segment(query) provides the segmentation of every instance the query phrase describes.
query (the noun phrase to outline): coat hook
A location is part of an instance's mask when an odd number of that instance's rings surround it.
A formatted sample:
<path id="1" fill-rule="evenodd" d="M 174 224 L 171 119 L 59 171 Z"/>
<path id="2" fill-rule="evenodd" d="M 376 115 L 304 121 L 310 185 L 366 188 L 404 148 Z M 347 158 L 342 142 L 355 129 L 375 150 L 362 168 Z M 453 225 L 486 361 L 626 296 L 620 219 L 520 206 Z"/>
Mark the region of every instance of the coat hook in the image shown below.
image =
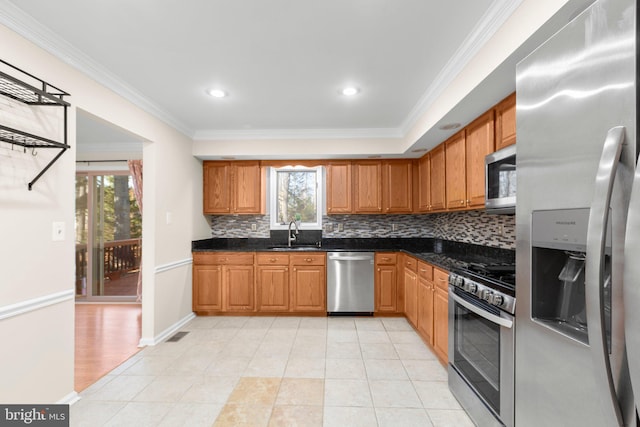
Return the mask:
<path id="1" fill-rule="evenodd" d="M 32 154 L 33 156 L 37 156 L 38 154 L 36 151 L 35 147 L 33 147 L 32 150 Z"/>

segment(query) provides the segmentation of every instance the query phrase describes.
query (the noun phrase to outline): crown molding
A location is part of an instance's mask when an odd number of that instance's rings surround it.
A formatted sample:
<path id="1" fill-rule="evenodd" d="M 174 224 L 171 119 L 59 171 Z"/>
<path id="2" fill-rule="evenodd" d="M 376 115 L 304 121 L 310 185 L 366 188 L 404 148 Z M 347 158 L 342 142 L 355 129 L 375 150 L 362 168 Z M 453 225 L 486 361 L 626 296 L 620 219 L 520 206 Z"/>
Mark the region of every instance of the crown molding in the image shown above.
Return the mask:
<path id="1" fill-rule="evenodd" d="M 0 0 L 0 23 L 56 57 L 114 92 L 188 137 L 192 137 L 194 133 L 193 129 L 158 106 L 146 97 L 96 61 L 79 50 L 8 0 Z"/>
<path id="2" fill-rule="evenodd" d="M 6 26 L 71 66 L 98 82 L 193 140 L 233 140 L 314 139 L 357 139 L 404 138 L 422 115 L 430 108 L 439 96 L 504 23 L 524 0 L 495 0 L 472 31 L 421 97 L 399 128 L 343 129 L 308 129 L 290 130 L 286 129 L 226 130 L 195 130 L 161 108 L 90 57 L 86 55 L 31 17 L 8 0 L 0 0 L 0 23 Z"/>
<path id="3" fill-rule="evenodd" d="M 315 140 L 320 139 L 390 139 L 403 138 L 404 135 L 399 128 L 375 128 L 365 129 L 285 129 L 263 130 L 258 129 L 252 130 L 230 130 L 224 131 L 212 130 L 196 131 L 193 138 L 196 141 L 225 140 L 282 140 L 305 139 Z"/>
<path id="4" fill-rule="evenodd" d="M 405 137 L 418 120 L 436 100 L 480 50 L 507 20 L 524 0 L 495 0 L 465 40 L 431 84 L 417 103 L 398 130 Z"/>

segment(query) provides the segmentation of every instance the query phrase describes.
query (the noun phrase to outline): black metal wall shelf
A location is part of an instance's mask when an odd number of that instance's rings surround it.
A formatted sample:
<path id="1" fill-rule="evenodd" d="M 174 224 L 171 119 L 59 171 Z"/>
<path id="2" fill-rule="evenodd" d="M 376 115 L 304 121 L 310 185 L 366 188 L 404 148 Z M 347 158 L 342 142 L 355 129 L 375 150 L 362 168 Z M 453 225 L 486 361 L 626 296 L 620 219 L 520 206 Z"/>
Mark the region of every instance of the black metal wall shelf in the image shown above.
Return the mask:
<path id="1" fill-rule="evenodd" d="M 25 153 L 29 149 L 35 156 L 38 149 L 47 149 L 52 148 L 61 150 L 40 172 L 27 186 L 30 191 L 34 184 L 62 155 L 70 147 L 67 143 L 67 108 L 71 105 L 62 98 L 70 94 L 0 59 L 0 95 L 4 96 L 31 106 L 58 107 L 64 108 L 63 141 L 57 141 L 0 124 L 0 141 L 16 146 L 22 147 Z"/>

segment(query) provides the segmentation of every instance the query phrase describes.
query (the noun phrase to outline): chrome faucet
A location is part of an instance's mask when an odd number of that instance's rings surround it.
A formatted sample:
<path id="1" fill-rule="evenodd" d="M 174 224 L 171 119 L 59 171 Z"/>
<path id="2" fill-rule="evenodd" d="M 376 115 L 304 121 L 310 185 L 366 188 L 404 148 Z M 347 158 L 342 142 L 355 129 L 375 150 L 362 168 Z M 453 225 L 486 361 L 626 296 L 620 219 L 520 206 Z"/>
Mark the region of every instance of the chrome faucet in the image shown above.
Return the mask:
<path id="1" fill-rule="evenodd" d="M 294 220 L 289 223 L 288 230 L 288 247 L 291 247 L 292 241 L 295 241 L 297 238 L 297 236 L 299 233 L 297 222 Z M 292 233 L 292 223 L 295 227 L 295 229 Z"/>

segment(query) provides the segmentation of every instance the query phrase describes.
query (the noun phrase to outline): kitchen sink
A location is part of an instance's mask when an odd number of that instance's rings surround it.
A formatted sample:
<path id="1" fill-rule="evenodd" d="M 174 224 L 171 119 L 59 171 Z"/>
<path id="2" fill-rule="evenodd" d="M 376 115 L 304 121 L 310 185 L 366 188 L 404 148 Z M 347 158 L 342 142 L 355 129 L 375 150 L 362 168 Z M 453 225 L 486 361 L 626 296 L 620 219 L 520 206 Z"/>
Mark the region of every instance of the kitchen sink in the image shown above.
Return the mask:
<path id="1" fill-rule="evenodd" d="M 277 245 L 275 246 L 269 246 L 268 248 L 269 250 L 284 251 L 315 251 L 319 249 L 321 249 L 317 246 L 313 245 L 294 245 L 290 246 L 284 245 Z"/>

